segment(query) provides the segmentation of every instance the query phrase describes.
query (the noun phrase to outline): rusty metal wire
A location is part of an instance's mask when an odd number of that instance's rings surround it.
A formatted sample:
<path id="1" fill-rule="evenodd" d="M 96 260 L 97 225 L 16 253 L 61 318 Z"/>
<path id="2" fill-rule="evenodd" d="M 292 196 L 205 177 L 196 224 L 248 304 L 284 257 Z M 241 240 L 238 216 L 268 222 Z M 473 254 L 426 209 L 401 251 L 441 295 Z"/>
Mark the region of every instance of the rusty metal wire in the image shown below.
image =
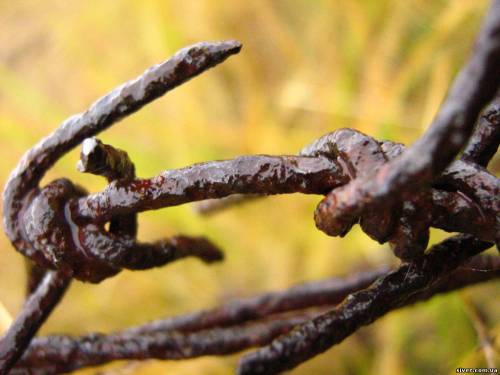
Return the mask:
<path id="1" fill-rule="evenodd" d="M 28 345 L 37 330 L 53 309 L 66 288 L 68 280 L 72 278 L 95 282 L 118 273 L 122 267 L 137 269 L 159 266 L 176 259 L 190 255 L 196 255 L 208 262 L 222 259 L 221 252 L 206 239 L 180 236 L 150 244 L 140 244 L 135 241 L 136 226 L 135 213 L 113 216 L 110 231 L 105 231 L 103 225 L 88 223 L 77 226 L 72 220 L 67 210 L 68 198 L 86 195 L 84 188 L 73 185 L 68 179 L 59 179 L 42 188 L 37 186 L 47 170 L 63 155 L 86 139 L 107 128 L 124 117 L 133 113 L 160 96 L 206 70 L 222 62 L 229 56 L 239 52 L 242 44 L 232 41 L 215 43 L 201 43 L 185 48 L 168 60 L 149 69 L 136 79 L 125 83 L 97 101 L 85 112 L 71 117 L 61 124 L 55 132 L 43 139 L 25 154 L 10 176 L 3 193 L 3 212 L 5 232 L 16 249 L 32 261 L 35 265 L 29 267 L 30 273 L 28 290 L 33 293 L 28 299 L 21 313 L 12 326 L 0 340 L 0 374 L 5 374 Z M 117 179 L 128 181 L 134 177 L 133 165 L 125 153 L 112 148 L 89 140 L 85 143 L 80 166 L 80 170 L 101 174 L 113 181 Z"/>
<path id="2" fill-rule="evenodd" d="M 422 138 L 409 148 L 391 141 L 380 141 L 352 129 L 341 129 L 317 139 L 297 155 L 281 156 L 257 155 L 197 164 L 182 169 L 165 171 L 151 179 L 135 179 L 135 167 L 126 153 L 91 137 L 165 93 L 238 52 L 242 46 L 237 42 L 201 43 L 184 49 L 167 61 L 151 68 L 138 78 L 119 87 L 93 104 L 90 109 L 65 121 L 58 129 L 27 152 L 11 175 L 4 191 L 4 228 L 14 247 L 33 262 L 29 286 L 32 293 L 12 326 L 0 340 L 0 374 L 30 372 L 57 373 L 116 360 L 153 358 L 176 359 L 212 354 L 228 354 L 254 346 L 268 345 L 244 357 L 239 368 L 240 374 L 274 374 L 293 367 L 338 343 L 361 327 L 398 308 L 452 290 L 499 277 L 499 259 L 479 256 L 470 261 L 488 272 L 456 272 L 473 257 L 500 240 L 500 181 L 485 169 L 499 144 L 498 96 L 480 117 L 480 112 L 500 90 L 500 0 L 494 0 L 478 37 L 474 53 L 460 73 L 438 115 Z M 356 224 L 379 243 L 389 242 L 394 254 L 404 262 L 394 271 L 377 270 L 335 282 L 317 283 L 241 301 L 212 310 L 160 321 L 108 335 L 94 334 L 81 337 L 53 336 L 31 340 L 59 301 L 71 279 L 97 283 L 125 269 L 150 269 L 187 256 L 195 256 L 208 263 L 222 259 L 222 252 L 205 238 L 180 236 L 151 243 L 141 243 L 136 240 L 138 212 L 238 194 L 254 196 L 291 193 L 316 194 L 325 196 L 314 213 L 317 227 L 329 235 L 344 235 Z M 102 192 L 90 194 L 67 179 L 56 180 L 43 187 L 37 186 L 45 173 L 62 155 L 83 142 L 79 171 L 102 175 L 110 182 Z M 462 233 L 426 250 L 431 227 Z M 452 161 L 468 140 L 461 160 Z"/>
<path id="3" fill-rule="evenodd" d="M 49 336 L 34 340 L 31 346 L 12 373 L 21 373 L 26 369 L 35 368 L 42 369 L 47 374 L 66 372 L 119 359 L 182 359 L 208 355 L 228 355 L 252 347 L 264 345 L 281 335 L 290 331 L 296 326 L 321 315 L 327 308 L 338 304 L 349 295 L 363 290 L 379 278 L 388 275 L 388 268 L 381 268 L 344 277 L 298 285 L 287 290 L 235 301 L 214 309 L 177 317 L 164 319 L 110 334 L 91 334 L 78 337 L 60 336 Z M 453 272 L 440 278 L 434 285 L 412 296 L 403 306 L 427 300 L 435 295 L 493 279 L 500 276 L 500 258 L 483 255 L 478 255 Z M 403 273 L 408 269 L 404 268 L 396 272 Z"/>

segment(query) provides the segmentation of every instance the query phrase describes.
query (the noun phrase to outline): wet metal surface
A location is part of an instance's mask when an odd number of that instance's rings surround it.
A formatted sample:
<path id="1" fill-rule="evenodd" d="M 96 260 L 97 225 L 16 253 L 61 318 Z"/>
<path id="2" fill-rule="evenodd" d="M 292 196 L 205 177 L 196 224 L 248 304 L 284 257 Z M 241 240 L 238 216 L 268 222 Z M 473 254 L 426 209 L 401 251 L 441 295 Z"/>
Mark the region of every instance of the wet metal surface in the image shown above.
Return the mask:
<path id="1" fill-rule="evenodd" d="M 168 60 L 147 70 L 143 75 L 120 86 L 96 102 L 85 112 L 69 118 L 58 129 L 27 152 L 11 175 L 4 191 L 4 228 L 14 247 L 34 263 L 30 279 L 31 294 L 21 312 L 0 342 L 0 374 L 6 374 L 27 347 L 38 329 L 61 298 L 71 278 L 97 283 L 123 269 L 150 269 L 187 256 L 195 256 L 208 263 L 222 259 L 222 252 L 204 237 L 178 236 L 150 243 L 140 243 L 136 239 L 138 212 L 238 194 L 264 195 L 298 193 L 324 195 L 315 212 L 316 227 L 330 235 L 344 235 L 358 222 L 368 235 L 381 243 L 389 242 L 395 254 L 405 262 L 393 272 L 368 273 L 334 284 L 313 284 L 237 302 L 208 311 L 153 323 L 108 335 L 92 334 L 80 337 L 51 336 L 34 340 L 12 374 L 38 371 L 45 374 L 62 372 L 121 359 L 169 358 L 176 359 L 218 354 L 228 354 L 254 346 L 269 345 L 244 357 L 239 368 L 239 374 L 274 374 L 291 368 L 340 342 L 359 328 L 400 307 L 457 288 L 498 277 L 498 261 L 483 257 L 472 261 L 491 271 L 486 275 L 470 271 L 459 274 L 454 271 L 475 255 L 499 241 L 499 180 L 485 169 L 499 144 L 498 98 L 482 114 L 461 159 L 452 162 L 467 141 L 482 107 L 493 98 L 500 85 L 500 0 L 494 0 L 469 63 L 463 68 L 435 120 L 423 137 L 408 149 L 394 142 L 380 141 L 353 129 L 341 129 L 320 138 L 302 150 L 299 156 L 242 156 L 230 160 L 201 163 L 177 170 L 168 170 L 150 179 L 135 179 L 135 168 L 127 154 L 92 137 L 172 89 L 240 51 L 239 42 L 201 43 L 185 48 Z M 58 179 L 43 187 L 37 186 L 45 173 L 59 158 L 83 141 L 79 171 L 101 175 L 110 182 L 103 192 L 90 194 L 67 179 Z M 424 254 L 428 242 L 430 226 L 467 233 L 447 239 Z M 325 313 L 324 306 L 337 304 L 345 298 L 342 304 Z M 316 308 L 315 312 L 303 312 L 304 308 Z"/>

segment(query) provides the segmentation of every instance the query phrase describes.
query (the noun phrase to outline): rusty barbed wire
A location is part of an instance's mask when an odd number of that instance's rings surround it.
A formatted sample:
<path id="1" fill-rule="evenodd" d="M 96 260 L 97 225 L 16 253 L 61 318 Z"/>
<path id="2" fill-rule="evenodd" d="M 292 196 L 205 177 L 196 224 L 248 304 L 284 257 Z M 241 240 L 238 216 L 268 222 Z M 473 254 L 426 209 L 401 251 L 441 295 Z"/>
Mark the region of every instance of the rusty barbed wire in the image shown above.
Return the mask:
<path id="1" fill-rule="evenodd" d="M 77 227 L 72 222 L 66 209 L 67 200 L 71 197 L 86 195 L 86 191 L 65 179 L 59 179 L 42 188 L 37 186 L 45 173 L 58 159 L 87 138 L 91 137 L 193 77 L 222 62 L 228 57 L 241 51 L 241 44 L 234 41 L 213 43 L 199 43 L 181 50 L 170 59 L 149 69 L 136 79 L 125 83 L 97 101 L 85 112 L 71 117 L 61 124 L 55 132 L 43 139 L 25 154 L 9 178 L 3 193 L 3 221 L 5 232 L 15 248 L 34 263 L 29 268 L 28 291 L 32 292 L 15 322 L 0 340 L 0 374 L 6 374 L 15 361 L 22 353 L 56 304 L 66 288 L 66 280 L 73 278 L 96 282 L 120 272 L 119 265 L 135 268 L 144 268 L 145 264 L 138 264 L 144 260 L 139 253 L 129 260 L 115 246 L 143 251 L 149 254 L 148 261 L 153 255 L 160 254 L 162 259 L 153 259 L 151 266 L 164 264 L 169 261 L 192 253 L 193 245 L 202 245 L 201 249 L 196 247 L 196 251 L 206 260 L 219 260 L 222 253 L 206 240 L 181 237 L 153 244 L 136 244 L 135 239 L 135 213 L 114 216 L 111 221 L 115 223 L 128 222 L 125 233 L 116 234 L 104 231 L 103 225 L 91 223 Z M 107 248 L 110 256 L 122 255 L 109 260 L 101 261 L 102 254 L 89 251 L 95 245 L 102 250 Z M 126 181 L 133 176 L 133 169 L 127 170 L 118 168 L 115 175 L 107 178 L 124 177 Z M 126 158 L 122 153 L 117 159 L 127 164 Z M 115 169 L 116 165 L 101 165 L 109 170 Z M 55 282 L 46 284 L 42 281 L 53 277 Z M 86 241 L 87 249 L 78 239 Z M 105 152 L 116 153 L 108 148 Z"/>
<path id="2" fill-rule="evenodd" d="M 35 291 L 27 298 L 21 312 L 15 319 L 7 331 L 0 339 L 0 374 L 7 374 L 9 370 L 21 356 L 29 345 L 32 338 L 62 298 L 70 283 L 71 279 L 58 272 L 48 271 L 40 281 Z"/>
<path id="3" fill-rule="evenodd" d="M 346 155 L 346 160 L 342 162 L 335 150 L 343 144 L 337 139 L 339 134 L 343 137 L 349 135 L 350 139 L 359 139 L 358 148 L 350 151 L 363 154 L 363 143 L 368 140 L 377 142 L 372 138 L 352 129 L 342 129 L 326 135 L 312 144 L 313 148 L 319 147 L 317 142 L 334 151 L 315 155 L 277 156 L 260 155 L 240 157 L 230 160 L 207 162 L 176 170 L 168 170 L 153 178 L 130 181 L 118 181 L 109 185 L 101 192 L 81 197 L 70 202 L 70 210 L 75 221 L 93 220 L 105 222 L 115 215 L 173 206 L 209 198 L 218 198 L 238 194 L 282 194 L 299 192 L 306 194 L 324 194 L 348 183 L 350 179 L 350 160 L 357 160 Z M 486 214 L 488 206 L 482 207 L 462 192 L 432 189 L 430 193 L 429 213 L 435 208 L 452 216 L 454 220 L 442 220 L 442 215 L 438 215 L 436 222 L 428 222 L 427 229 L 431 224 L 451 231 L 451 226 L 456 226 L 468 233 L 474 234 L 488 241 L 493 241 L 495 229 L 495 217 Z M 475 185 L 481 185 L 484 189 L 482 197 L 488 203 L 498 190 L 498 180 L 484 169 L 478 170 L 470 166 L 476 172 L 467 174 L 468 179 L 460 179 L 461 183 L 467 185 L 467 190 L 473 190 Z M 362 221 L 363 228 L 378 241 L 385 242 L 394 226 L 392 218 L 381 218 L 378 213 L 372 218 L 373 224 L 369 228 L 369 221 Z M 351 226 L 359 220 L 355 217 L 348 224 L 347 228 L 328 233 L 334 235 L 344 235 Z M 462 165 L 451 164 L 449 173 L 444 172 L 444 176 L 452 176 Z M 365 162 L 367 168 L 374 168 L 368 157 Z M 388 141 L 385 147 L 388 153 L 394 150 L 387 147 Z M 384 222 L 383 236 L 379 233 Z M 403 150 L 403 145 L 397 145 L 396 148 Z M 477 218 L 471 224 L 470 217 Z M 467 222 L 462 222 L 461 218 L 467 218 Z"/>
<path id="4" fill-rule="evenodd" d="M 364 232 L 374 239 L 381 243 L 389 241 L 396 255 L 401 258 L 407 260 L 420 256 L 427 246 L 429 227 L 433 226 L 451 232 L 455 231 L 474 234 L 487 241 L 495 241 L 500 228 L 498 220 L 500 185 L 498 179 L 481 166 L 473 162 L 465 155 L 462 160 L 453 162 L 433 183 L 433 189 L 412 194 L 409 198 L 401 202 L 389 200 L 383 210 L 353 217 L 344 226 L 329 230 L 326 234 L 344 236 L 358 222 Z M 300 152 L 301 156 L 327 157 L 335 159 L 351 180 L 375 169 L 401 155 L 406 150 L 404 145 L 388 141 L 378 142 L 373 138 L 352 129 L 340 129 L 318 139 Z M 478 150 L 484 148 L 491 154 L 491 150 L 496 151 L 500 138 L 500 132 L 495 134 L 487 129 L 500 128 L 500 116 L 494 116 L 498 111 L 499 97 L 488 106 L 482 115 L 471 140 L 471 148 Z M 207 200 L 198 212 L 204 214 L 212 214 L 233 205 L 254 200 L 263 196 L 235 194 L 219 200 Z M 473 146 L 473 141 L 482 139 L 482 144 Z M 481 159 L 486 165 L 489 160 L 482 155 Z M 486 132 L 490 137 L 482 136 Z"/>
<path id="5" fill-rule="evenodd" d="M 355 179 L 344 187 L 334 190 L 324 198 L 316 210 L 315 219 L 318 228 L 328 233 L 335 231 L 351 221 L 355 217 L 385 206 L 386 202 L 413 192 L 422 186 L 429 185 L 449 164 L 468 140 L 480 111 L 498 92 L 500 83 L 500 73 L 498 69 L 500 65 L 500 1 L 493 1 L 477 38 L 474 52 L 469 61 L 460 71 L 439 111 L 429 129 L 414 145 L 399 157 L 387 163 L 376 171 Z"/>
<path id="6" fill-rule="evenodd" d="M 97 101 L 84 113 L 70 117 L 52 134 L 41 141 L 24 155 L 18 166 L 11 174 L 4 190 L 4 225 L 6 233 L 16 249 L 42 267 L 63 269 L 70 276 L 84 279 L 92 273 L 87 270 L 78 270 L 75 260 L 85 264 L 87 256 L 77 249 L 71 249 L 71 240 L 66 241 L 67 233 L 52 233 L 52 236 L 65 243 L 52 243 L 46 234 L 52 230 L 37 225 L 54 225 L 54 223 L 38 223 L 32 219 L 32 229 L 36 234 L 36 238 L 27 238 L 31 234 L 26 232 L 23 224 L 30 224 L 30 211 L 37 216 L 33 210 L 50 210 L 51 205 L 59 215 L 63 214 L 62 209 L 68 199 L 86 194 L 83 189 L 75 186 L 67 180 L 61 180 L 40 190 L 36 187 L 44 174 L 60 157 L 86 139 L 107 128 L 124 117 L 138 110 L 145 105 L 193 77 L 218 64 L 239 51 L 242 45 L 237 42 L 230 41 L 217 43 L 200 43 L 184 49 L 180 51 L 170 59 L 149 69 L 140 77 L 124 84 Z M 66 218 L 53 215 L 63 227 L 68 225 Z M 105 266 L 102 273 L 114 273 Z M 105 276 L 90 275 L 96 281 Z"/>
<path id="7" fill-rule="evenodd" d="M 237 300 L 217 308 L 177 317 L 160 320 L 107 335 L 96 333 L 77 337 L 63 336 L 51 336 L 35 339 L 29 349 L 11 373 L 20 374 L 26 369 L 41 368 L 46 375 L 72 371 L 76 369 L 101 364 L 120 359 L 182 359 L 210 355 L 228 355 L 248 348 L 267 344 L 280 335 L 289 332 L 297 325 L 319 316 L 332 306 L 339 304 L 350 294 L 361 291 L 378 279 L 389 274 L 387 267 L 371 270 L 344 277 L 302 284 L 280 292 L 270 293 L 250 298 Z M 500 274 L 500 258 L 484 255 L 479 255 L 472 258 L 460 268 L 446 276 L 442 276 L 434 285 L 416 294 L 402 306 L 424 301 L 438 294 L 498 278 Z"/>
<path id="8" fill-rule="evenodd" d="M 125 152 L 104 144 L 93 136 L 170 90 L 238 52 L 242 46 L 237 42 L 201 43 L 182 50 L 169 60 L 146 71 L 142 76 L 119 87 L 92 105 L 88 111 L 68 119 L 53 133 L 27 152 L 11 175 L 4 191 L 4 224 L 7 235 L 16 249 L 34 263 L 29 285 L 32 292 L 12 326 L 0 340 L 0 374 L 24 372 L 58 373 L 120 359 L 168 358 L 177 359 L 212 354 L 227 354 L 254 346 L 268 345 L 244 357 L 238 371 L 242 374 L 274 374 L 293 367 L 338 343 L 364 325 L 397 308 L 458 288 L 499 277 L 498 258 L 472 258 L 488 272 L 455 272 L 470 258 L 497 243 L 500 236 L 500 181 L 485 169 L 499 144 L 498 97 L 480 118 L 461 160 L 452 161 L 467 141 L 480 112 L 500 89 L 500 0 L 494 0 L 479 35 L 475 52 L 460 73 L 434 122 L 421 139 L 408 149 L 398 143 L 377 140 L 352 129 L 341 129 L 323 136 L 306 147 L 297 155 L 280 156 L 258 155 L 196 164 L 186 168 L 166 171 L 150 179 L 136 179 L 134 165 Z M 235 194 L 266 195 L 291 193 L 316 194 L 325 196 L 315 211 L 316 227 L 330 235 L 344 235 L 358 222 L 368 235 L 381 243 L 389 242 L 395 254 L 404 262 L 394 271 L 377 271 L 337 284 L 319 284 L 258 297 L 209 311 L 153 323 L 109 335 L 93 334 L 81 337 L 53 336 L 31 340 L 62 296 L 71 279 L 96 283 L 115 275 L 122 269 L 149 269 L 186 256 L 195 256 L 207 262 L 222 260 L 222 252 L 205 238 L 179 236 L 152 243 L 136 242 L 138 212 L 208 199 L 229 197 Z M 109 185 L 101 192 L 90 194 L 67 179 L 60 179 L 40 188 L 38 184 L 46 171 L 63 155 L 83 141 L 79 170 L 100 175 L 108 179 Z M 461 234 L 431 247 L 426 254 L 430 226 Z"/>
<path id="9" fill-rule="evenodd" d="M 414 298 L 416 293 L 424 293 L 441 277 L 447 275 L 467 259 L 472 256 L 492 246 L 490 243 L 481 242 L 468 235 L 459 235 L 446 240 L 432 247 L 430 252 L 411 263 L 404 263 L 396 270 L 379 279 L 366 289 L 350 294 L 342 304 L 330 311 L 298 326 L 288 334 L 275 339 L 271 344 L 243 357 L 238 370 L 238 374 L 276 374 L 292 368 L 338 343 L 350 335 L 362 326 L 370 323 L 396 308 L 403 306 Z"/>

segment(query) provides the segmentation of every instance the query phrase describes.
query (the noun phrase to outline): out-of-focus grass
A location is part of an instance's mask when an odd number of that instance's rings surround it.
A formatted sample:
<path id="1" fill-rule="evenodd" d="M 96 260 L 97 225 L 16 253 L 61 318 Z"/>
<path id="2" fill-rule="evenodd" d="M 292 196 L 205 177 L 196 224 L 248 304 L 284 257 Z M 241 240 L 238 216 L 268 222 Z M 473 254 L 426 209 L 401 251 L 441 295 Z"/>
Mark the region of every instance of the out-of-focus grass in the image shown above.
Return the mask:
<path id="1" fill-rule="evenodd" d="M 201 40 L 238 39 L 245 45 L 240 55 L 180 88 L 101 135 L 102 140 L 129 151 L 140 176 L 151 176 L 162 170 L 206 160 L 227 158 L 247 153 L 294 153 L 316 137 L 339 127 L 353 127 L 374 136 L 410 143 L 418 137 L 430 122 L 459 66 L 464 62 L 486 7 L 486 0 L 332 1 L 164 1 L 21 1 L 0 3 L 0 183 L 2 187 L 22 153 L 69 115 L 84 110 L 94 99 L 185 45 Z M 230 297 L 283 288 L 299 281 L 344 274 L 354 269 L 393 261 L 389 251 L 355 230 L 343 239 L 329 238 L 315 229 L 311 216 L 318 197 L 295 196 L 275 197 L 241 207 L 210 218 L 196 217 L 189 205 L 140 215 L 140 238 L 153 239 L 177 233 L 205 234 L 226 249 L 227 259 L 221 265 L 207 266 L 189 259 L 161 269 L 145 272 L 126 272 L 97 286 L 76 283 L 41 332 L 81 333 L 98 330 L 106 332 L 159 317 L 210 307 Z M 392 314 L 292 372 L 296 374 L 409 374 L 454 372 L 454 367 L 484 365 L 484 357 L 477 351 L 476 336 L 457 293 Z M 189 361 L 116 364 L 105 368 L 112 373 L 232 374 L 238 356 L 225 358 L 206 358 Z M 23 301 L 25 275 L 21 256 L 13 251 L 5 236 L 0 234 L 0 301 L 13 316 Z M 74 168 L 78 155 L 76 150 L 59 162 L 44 181 L 64 175 L 94 191 L 104 187 L 103 179 L 77 174 Z M 500 316 L 500 307 L 494 298 L 494 285 L 474 288 L 471 294 L 492 318 Z M 439 240 L 445 234 L 434 232 L 432 240 Z M 500 330 L 497 319 L 493 331 Z"/>

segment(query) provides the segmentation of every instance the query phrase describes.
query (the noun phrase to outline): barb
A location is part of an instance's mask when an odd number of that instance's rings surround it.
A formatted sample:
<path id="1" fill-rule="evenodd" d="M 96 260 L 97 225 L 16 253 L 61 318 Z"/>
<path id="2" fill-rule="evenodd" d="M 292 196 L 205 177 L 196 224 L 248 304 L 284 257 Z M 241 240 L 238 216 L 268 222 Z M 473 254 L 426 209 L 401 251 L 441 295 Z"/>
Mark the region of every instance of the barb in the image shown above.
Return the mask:
<path id="1" fill-rule="evenodd" d="M 115 148 L 110 145 L 103 144 L 98 138 L 88 138 L 83 141 L 80 155 L 80 159 L 77 164 L 77 168 L 80 172 L 103 176 L 110 182 L 117 180 L 124 180 L 129 181 L 135 178 L 135 166 L 125 151 Z M 114 216 L 110 221 L 109 232 L 118 236 L 122 235 L 135 237 L 137 233 L 137 213 Z"/>
<path id="2" fill-rule="evenodd" d="M 300 326 L 287 335 L 280 337 L 267 346 L 242 358 L 238 373 L 242 375 L 257 374 L 275 374 L 292 368 L 338 343 L 364 325 L 371 323 L 387 313 L 408 303 L 416 292 L 424 292 L 434 284 L 439 278 L 449 274 L 466 260 L 472 256 L 488 248 L 492 244 L 478 241 L 471 236 L 459 235 L 434 246 L 428 254 L 412 263 L 406 263 L 368 288 L 350 295 L 345 302 L 333 310 Z"/>
<path id="3" fill-rule="evenodd" d="M 185 168 L 167 171 L 150 179 L 127 181 L 116 181 L 101 192 L 75 199 L 69 204 L 75 221 L 105 221 L 114 215 L 172 206 L 205 199 L 227 196 L 226 200 L 243 199 L 238 193 L 251 194 L 278 194 L 299 192 L 309 194 L 322 194 L 344 185 L 358 173 L 373 169 L 373 165 L 388 159 L 392 160 L 404 152 L 404 145 L 381 141 L 380 147 L 373 138 L 351 129 L 341 129 L 316 140 L 302 152 L 309 155 L 293 156 L 254 156 L 240 157 L 230 160 L 201 163 Z M 498 211 L 494 203 L 499 181 L 486 171 L 467 163 L 467 173 L 455 177 L 456 172 L 463 167 L 465 162 L 454 162 L 446 172 L 440 187 L 450 191 L 431 189 L 429 193 L 407 197 L 402 205 L 391 199 L 386 202 L 388 208 L 354 218 L 333 230 L 330 226 L 328 234 L 343 235 L 356 222 L 360 220 L 363 230 L 380 243 L 390 240 L 397 254 L 406 259 L 421 255 L 427 244 L 429 225 L 450 231 L 460 231 L 473 234 L 484 240 L 493 241 L 496 233 L 495 217 Z M 369 141 L 379 154 L 381 160 L 373 159 L 374 151 L 365 147 Z M 460 183 L 460 192 L 448 182 Z M 472 194 L 472 198 L 465 194 L 462 190 Z M 481 187 L 480 192 L 473 192 L 477 187 Z"/>
<path id="4" fill-rule="evenodd" d="M 29 257 L 36 258 L 38 264 L 47 263 L 36 254 L 31 245 L 25 240 L 19 220 L 20 210 L 27 205 L 26 199 L 37 186 L 44 174 L 58 159 L 85 139 L 93 136 L 125 117 L 140 109 L 145 105 L 206 70 L 222 62 L 228 57 L 239 52 L 242 44 L 234 41 L 213 43 L 199 43 L 183 49 L 168 60 L 150 68 L 141 76 L 122 85 L 97 101 L 85 112 L 71 117 L 62 123 L 56 131 L 42 140 L 24 155 L 17 167 L 10 176 L 4 191 L 4 226 L 7 235 L 17 250 Z"/>
<path id="5" fill-rule="evenodd" d="M 241 49 L 241 44 L 233 41 L 214 43 L 201 43 L 185 48 L 168 60 L 147 70 L 143 75 L 122 85 L 97 101 L 85 112 L 71 117 L 62 123 L 58 129 L 42 140 L 24 155 L 15 170 L 11 173 L 3 194 L 3 215 L 5 232 L 16 249 L 36 264 L 32 268 L 29 264 L 28 290 L 35 290 L 27 300 L 23 310 L 1 342 L 0 353 L 0 374 L 6 372 L 24 351 L 33 336 L 63 295 L 72 276 L 86 281 L 97 282 L 120 271 L 113 259 L 104 261 L 91 251 L 112 256 L 119 266 L 137 269 L 160 265 L 175 259 L 191 255 L 197 256 L 208 262 L 221 259 L 221 252 L 205 239 L 178 237 L 171 240 L 150 244 L 140 244 L 133 241 L 137 230 L 136 213 L 112 216 L 109 234 L 105 233 L 103 225 L 76 226 L 66 209 L 66 202 L 69 198 L 85 195 L 85 191 L 64 179 L 57 180 L 40 189 L 38 185 L 45 173 L 58 159 L 85 139 L 98 133 L 189 79 L 218 64 Z M 90 146 L 87 141 L 80 165 L 82 171 L 101 173 L 111 181 L 115 179 L 129 180 L 135 177 L 133 164 L 124 152 L 96 142 Z M 143 250 L 143 254 L 132 254 L 128 257 L 119 250 L 125 249 L 130 250 Z M 57 269 L 57 272 L 47 271 L 43 277 L 43 270 Z M 89 235 L 85 238 L 81 237 L 86 231 Z"/>
<path id="6" fill-rule="evenodd" d="M 133 270 L 144 270 L 156 267 L 160 267 L 179 259 L 187 257 L 196 257 L 207 263 L 217 262 L 223 260 L 223 252 L 208 240 L 202 237 L 173 236 L 172 238 L 161 240 L 151 243 L 140 243 L 130 237 L 122 236 L 118 237 L 104 234 L 101 230 L 92 231 L 88 231 L 83 231 L 85 239 L 82 244 L 87 250 L 91 251 L 96 260 L 115 268 L 119 269 L 123 268 Z M 98 273 L 94 271 L 96 273 L 91 277 L 96 278 Z M 100 277 L 108 276 L 104 274 Z"/>
<path id="7" fill-rule="evenodd" d="M 325 307 L 338 304 L 349 290 L 355 292 L 363 289 L 370 281 L 370 274 L 374 280 L 379 273 L 386 275 L 383 269 L 377 269 L 366 273 L 347 277 L 346 279 L 334 279 L 298 285 L 283 292 L 273 293 L 237 301 L 213 310 L 162 320 L 108 335 L 98 334 L 91 334 L 78 337 L 60 336 L 49 336 L 36 339 L 13 371 L 13 375 L 36 368 L 46 374 L 54 374 L 105 363 L 120 359 L 182 359 L 214 354 L 221 355 L 231 354 L 248 348 L 267 344 L 280 335 L 290 332 L 295 326 L 319 315 Z M 474 257 L 461 268 L 442 278 L 421 293 L 415 293 L 404 305 L 424 301 L 436 295 L 500 277 L 500 257 L 479 255 Z M 296 311 L 311 308 L 315 310 Z M 315 297 L 309 295 L 308 291 Z"/>
<path id="8" fill-rule="evenodd" d="M 0 374 L 3 375 L 7 374 L 11 368 L 29 345 L 33 337 L 63 296 L 70 283 L 70 279 L 55 272 L 47 272 L 45 276 L 38 286 L 35 292 L 28 298 L 23 307 L 21 312 L 16 318 L 3 337 L 0 338 Z"/>
<path id="9" fill-rule="evenodd" d="M 85 234 L 87 246 L 96 259 L 117 268 L 126 268 L 135 270 L 146 269 L 163 265 L 184 257 L 195 256 L 208 263 L 223 260 L 223 253 L 205 238 L 199 237 L 176 236 L 150 244 L 136 243 L 135 238 L 137 230 L 137 221 L 135 212 L 129 214 L 113 216 L 110 221 L 109 234 L 93 225 L 85 229 L 80 229 L 80 235 Z M 110 145 L 106 145 L 94 138 L 88 138 L 83 143 L 81 157 L 77 168 L 82 171 L 106 176 L 110 182 L 117 180 L 122 181 L 129 181 L 135 177 L 135 169 L 126 152 L 114 148 Z"/>
<path id="10" fill-rule="evenodd" d="M 466 142 L 480 111 L 493 97 L 499 88 L 500 76 L 498 69 L 500 65 L 500 0 L 494 0 L 476 41 L 476 48 L 469 61 L 458 75 L 445 101 L 427 132 L 410 148 L 399 157 L 385 164 L 375 172 L 357 178 L 347 185 L 333 191 L 325 197 L 314 213 L 317 228 L 327 233 L 333 232 L 331 228 L 343 227 L 365 212 L 378 210 L 388 201 L 430 184 L 454 158 Z"/>
<path id="11" fill-rule="evenodd" d="M 432 225 L 450 232 L 456 232 L 471 233 L 485 240 L 495 240 L 495 234 L 500 232 L 498 215 L 499 207 L 499 180 L 481 169 L 477 165 L 485 167 L 496 152 L 500 141 L 500 98 L 498 97 L 484 110 L 477 123 L 473 134 L 460 159 L 467 163 L 452 163 L 432 186 L 440 189 L 431 189 L 432 203 Z M 265 197 L 264 195 L 240 195 L 236 194 L 225 198 L 205 201 L 201 202 L 196 208 L 197 212 L 203 215 L 210 215 L 237 204 L 244 203 Z M 324 154 L 338 153 L 337 148 L 338 138 L 333 141 L 335 132 L 321 138 L 305 148 L 301 153 Z M 379 144 L 388 160 L 392 160 L 401 155 L 405 149 L 405 145 L 384 141 Z M 350 165 L 352 160 L 356 160 L 355 153 L 344 152 L 342 156 L 344 169 Z M 485 225 L 478 224 L 485 216 L 485 209 L 491 213 L 489 217 L 498 219 L 489 220 Z M 375 220 L 376 229 L 380 220 Z M 451 190 L 458 190 L 458 194 L 449 191 Z M 380 234 L 374 237 L 383 238 Z M 330 137 L 329 143 L 324 141 Z M 474 180 L 468 180 L 472 175 Z M 470 226 L 473 222 L 477 223 Z"/>
<path id="12" fill-rule="evenodd" d="M 103 176 L 110 182 L 114 180 L 123 179 L 130 180 L 135 178 L 135 166 L 125 151 L 117 149 L 110 145 L 103 144 L 98 138 L 88 138 L 83 141 L 80 155 L 80 159 L 77 164 L 77 168 L 79 172 Z"/>

